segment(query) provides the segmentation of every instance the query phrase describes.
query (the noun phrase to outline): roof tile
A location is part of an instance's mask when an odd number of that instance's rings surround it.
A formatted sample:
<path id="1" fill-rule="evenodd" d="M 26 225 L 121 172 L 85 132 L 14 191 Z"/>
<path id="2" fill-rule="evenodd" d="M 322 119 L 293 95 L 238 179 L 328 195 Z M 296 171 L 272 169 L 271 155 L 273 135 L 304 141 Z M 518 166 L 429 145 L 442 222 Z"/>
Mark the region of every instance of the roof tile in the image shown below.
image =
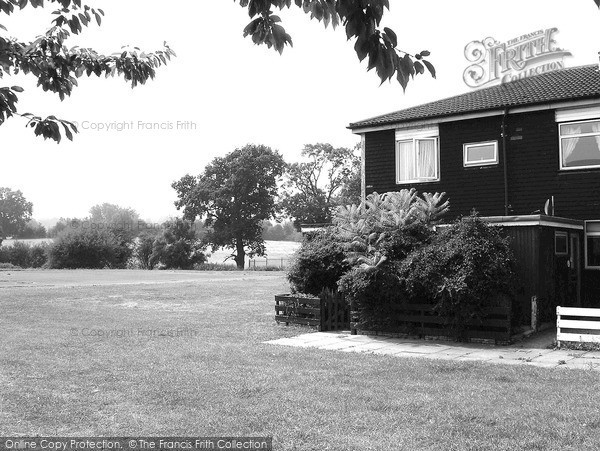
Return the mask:
<path id="1" fill-rule="evenodd" d="M 600 97 L 600 74 L 597 64 L 564 69 L 518 80 L 491 87 L 478 90 L 375 117 L 350 124 L 348 128 L 352 129 L 392 124 L 404 122 L 476 112 L 494 109 L 580 99 Z"/>

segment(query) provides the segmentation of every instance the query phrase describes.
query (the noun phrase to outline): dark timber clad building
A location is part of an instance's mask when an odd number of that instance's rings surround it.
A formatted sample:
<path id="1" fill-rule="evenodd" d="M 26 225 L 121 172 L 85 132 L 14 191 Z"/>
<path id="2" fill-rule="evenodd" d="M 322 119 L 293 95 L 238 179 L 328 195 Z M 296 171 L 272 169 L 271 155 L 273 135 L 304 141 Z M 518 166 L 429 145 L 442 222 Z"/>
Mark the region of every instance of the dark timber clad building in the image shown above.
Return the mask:
<path id="1" fill-rule="evenodd" d="M 349 129 L 363 137 L 363 193 L 381 193 L 414 187 L 420 192 L 446 192 L 450 201 L 452 217 L 469 214 L 473 209 L 494 223 L 501 224 L 511 238 L 520 268 L 519 297 L 515 312 L 525 322 L 531 319 L 531 300 L 539 306 L 539 321 L 553 320 L 555 305 L 600 306 L 600 74 L 596 65 L 565 69 L 463 94 L 350 124 Z"/>

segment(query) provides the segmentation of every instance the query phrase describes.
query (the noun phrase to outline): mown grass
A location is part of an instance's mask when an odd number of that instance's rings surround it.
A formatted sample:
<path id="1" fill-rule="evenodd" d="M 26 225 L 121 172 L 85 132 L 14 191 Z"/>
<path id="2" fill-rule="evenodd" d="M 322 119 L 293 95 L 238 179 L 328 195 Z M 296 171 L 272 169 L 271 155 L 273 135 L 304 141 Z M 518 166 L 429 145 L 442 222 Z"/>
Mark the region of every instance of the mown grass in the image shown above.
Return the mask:
<path id="1" fill-rule="evenodd" d="M 273 295 L 287 290 L 283 273 L 197 273 L 177 279 L 176 274 L 158 284 L 135 284 L 135 271 L 128 283 L 120 272 L 82 272 L 85 284 L 52 283 L 53 273 L 43 274 L 46 286 L 35 287 L 0 284 L 0 343 L 0 435 L 196 435 L 270 435 L 277 450 L 596 450 L 600 442 L 599 377 L 597 372 L 426 360 L 274 346 L 262 342 L 306 331 L 274 324 Z M 92 331 L 104 331 L 103 336 L 89 336 Z M 155 335 L 139 331 L 158 330 Z"/>

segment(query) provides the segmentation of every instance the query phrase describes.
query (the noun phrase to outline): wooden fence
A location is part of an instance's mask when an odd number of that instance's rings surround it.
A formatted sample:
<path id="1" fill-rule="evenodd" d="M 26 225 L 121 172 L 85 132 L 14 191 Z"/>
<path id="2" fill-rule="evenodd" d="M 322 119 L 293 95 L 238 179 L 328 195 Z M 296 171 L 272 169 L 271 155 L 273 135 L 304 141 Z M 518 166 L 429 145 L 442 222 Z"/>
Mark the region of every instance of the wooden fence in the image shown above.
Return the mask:
<path id="1" fill-rule="evenodd" d="M 320 297 L 299 297 L 291 295 L 275 295 L 275 319 L 279 322 L 285 322 L 286 325 L 293 324 L 306 325 L 318 328 L 319 331 L 324 331 L 347 330 L 350 328 L 350 315 L 348 306 L 343 296 L 338 293 L 328 291 L 324 291 Z"/>
<path id="2" fill-rule="evenodd" d="M 494 307 L 488 307 L 481 319 L 471 319 L 465 322 L 465 326 L 458 331 L 451 326 L 449 319 L 438 315 L 434 310 L 434 306 L 430 304 L 400 304 L 394 306 L 392 314 L 386 320 L 386 324 L 382 325 L 383 333 L 400 333 L 421 336 L 440 336 L 457 337 L 463 339 L 492 339 L 498 342 L 509 342 L 511 335 L 511 310 L 510 305 Z M 354 335 L 361 327 L 358 312 L 352 312 L 351 330 Z M 368 333 L 373 331 L 363 330 Z"/>
<path id="3" fill-rule="evenodd" d="M 561 341 L 600 343 L 600 309 L 588 308 L 562 307 L 558 306 L 556 311 L 557 317 L 557 344 L 559 347 Z"/>
<path id="4" fill-rule="evenodd" d="M 249 259 L 247 269 L 266 268 L 270 267 L 284 269 L 288 267 L 290 263 L 290 259 L 284 258 L 266 258 L 255 259 Z"/>

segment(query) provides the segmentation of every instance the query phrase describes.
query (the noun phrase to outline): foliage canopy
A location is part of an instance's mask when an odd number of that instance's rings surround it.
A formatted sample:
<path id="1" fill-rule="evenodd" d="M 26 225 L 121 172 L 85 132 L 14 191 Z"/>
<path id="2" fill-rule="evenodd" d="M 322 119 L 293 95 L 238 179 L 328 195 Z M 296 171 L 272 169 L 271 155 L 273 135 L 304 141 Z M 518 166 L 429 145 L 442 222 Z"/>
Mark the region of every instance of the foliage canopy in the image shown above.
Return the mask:
<path id="1" fill-rule="evenodd" d="M 69 37 L 80 33 L 94 21 L 100 26 L 105 11 L 82 4 L 82 0 L 46 0 L 46 4 L 53 4 L 57 8 L 51 13 L 54 17 L 50 28 L 34 40 L 27 42 L 11 37 L 1 36 L 9 31 L 0 22 L 0 79 L 6 75 L 31 74 L 37 79 L 37 85 L 45 91 L 56 93 L 61 101 L 71 94 L 78 81 L 84 74 L 108 77 L 121 76 L 134 87 L 155 77 L 156 69 L 163 65 L 176 53 L 165 43 L 163 49 L 150 53 L 145 52 L 136 47 L 126 47 L 110 55 L 103 55 L 91 48 L 67 47 L 66 42 Z M 8 118 L 18 115 L 27 119 L 27 126 L 32 127 L 35 135 L 61 142 L 62 130 L 69 140 L 73 140 L 73 133 L 77 133 L 77 127 L 70 121 L 59 119 L 52 115 L 43 118 L 32 113 L 17 113 L 18 94 L 24 91 L 20 86 L 0 87 L 0 127 Z M 0 14 L 11 15 L 17 8 L 22 10 L 28 6 L 35 8 L 44 8 L 44 0 L 0 0 Z"/>

